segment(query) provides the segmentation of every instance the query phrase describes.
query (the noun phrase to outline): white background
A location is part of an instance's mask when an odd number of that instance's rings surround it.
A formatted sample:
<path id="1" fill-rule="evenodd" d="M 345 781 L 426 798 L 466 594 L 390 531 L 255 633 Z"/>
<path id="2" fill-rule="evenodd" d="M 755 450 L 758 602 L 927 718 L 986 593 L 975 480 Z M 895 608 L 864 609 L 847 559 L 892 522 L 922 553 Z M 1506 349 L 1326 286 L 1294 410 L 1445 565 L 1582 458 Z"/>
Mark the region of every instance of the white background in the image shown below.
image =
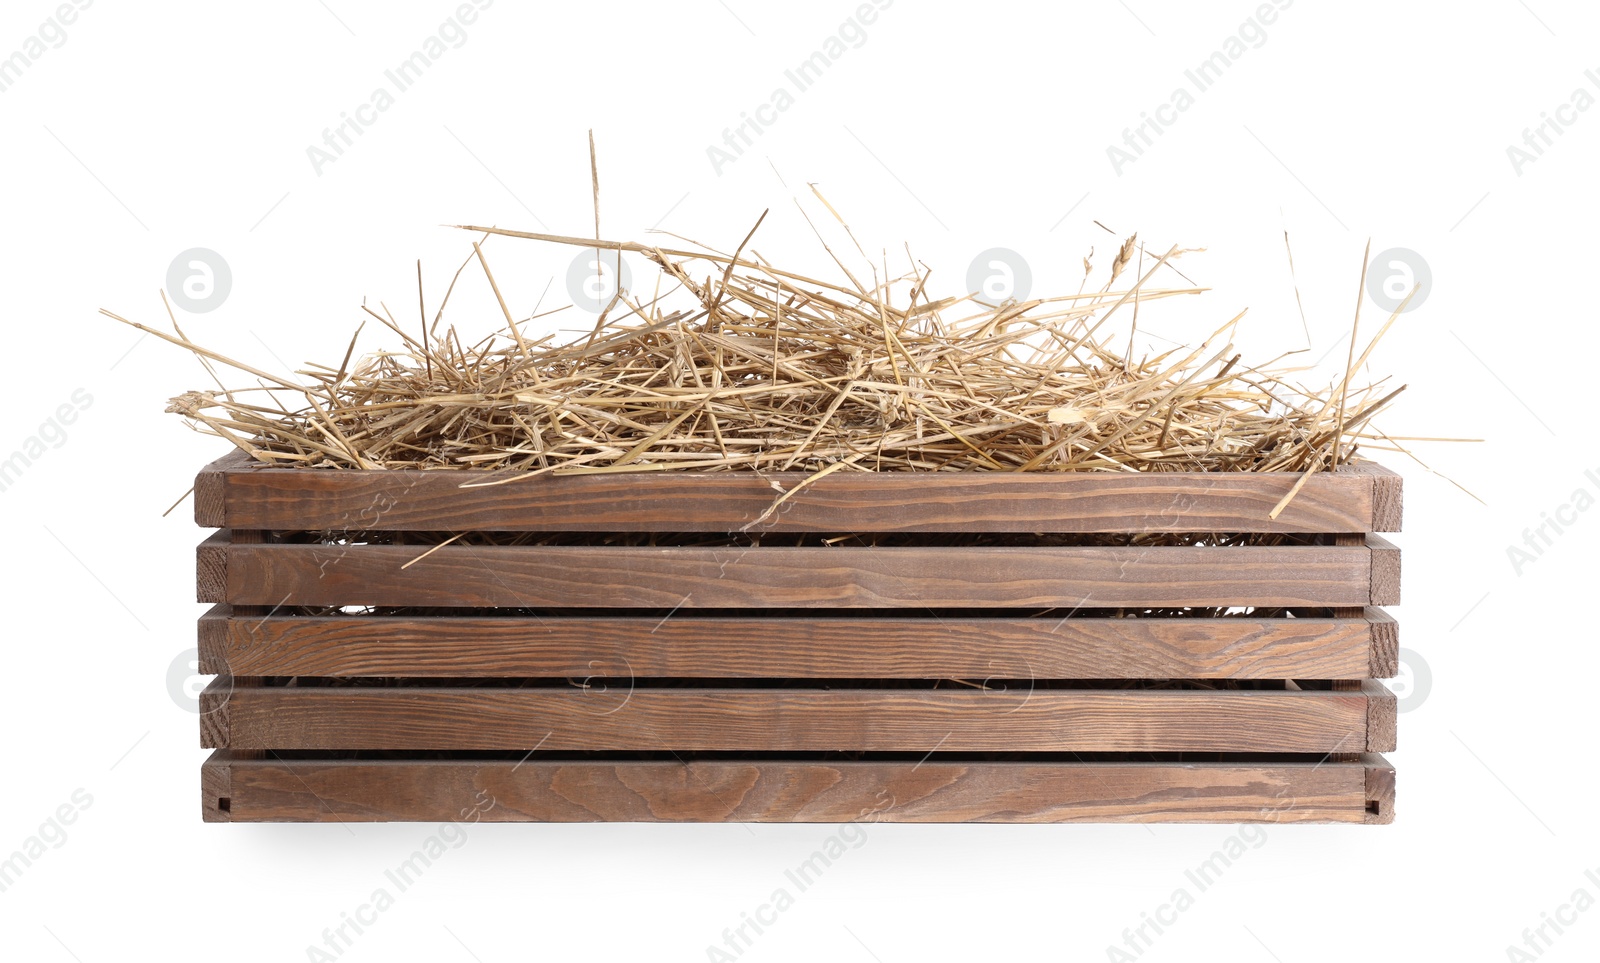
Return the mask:
<path id="1" fill-rule="evenodd" d="M 1482 444 L 1418 444 L 1418 456 L 1483 501 L 1400 455 L 1380 456 L 1406 476 L 1404 645 L 1431 666 L 1432 689 L 1401 718 L 1398 819 L 1392 827 L 1275 827 L 1143 955 L 1178 960 L 1498 959 L 1582 888 L 1600 898 L 1589 764 L 1595 635 L 1580 607 L 1592 598 L 1600 514 L 1588 513 L 1518 575 L 1506 552 L 1600 470 L 1593 434 L 1595 164 L 1600 110 L 1581 111 L 1538 159 L 1516 171 L 1506 149 L 1592 81 L 1600 10 L 1575 2 L 1295 3 L 1135 162 L 1116 172 L 1106 151 L 1253 15 L 1254 2 L 895 3 L 719 177 L 706 153 L 851 16 L 854 2 L 495 4 L 336 161 L 317 172 L 306 154 L 453 13 L 454 3 L 323 3 L 117 5 L 101 0 L 2 93 L 6 411 L 0 455 L 19 449 L 81 387 L 93 403 L 0 497 L 5 526 L 5 789 L 0 804 L 0 856 L 25 843 L 80 788 L 93 802 L 0 897 L 7 958 L 101 963 L 144 945 L 163 958 L 300 960 L 436 828 L 425 825 L 203 825 L 196 716 L 167 669 L 195 641 L 190 506 L 160 517 L 223 446 L 161 411 L 168 397 L 209 383 L 188 355 L 97 315 L 101 307 L 164 325 L 159 291 L 178 252 L 203 246 L 224 256 L 234 279 L 225 304 L 178 318 L 195 339 L 272 371 L 340 357 L 365 297 L 414 318 L 416 258 L 423 259 L 432 306 L 472 237 L 440 225 L 478 223 L 571 234 L 592 232 L 586 130 L 596 130 L 606 237 L 649 240 L 654 226 L 729 249 L 771 207 L 755 247 L 772 260 L 825 268 L 793 200 L 815 181 L 872 253 L 903 266 L 905 243 L 933 269 L 936 294 L 959 293 L 974 254 L 1001 245 L 1028 257 L 1037 294 L 1074 290 L 1090 247 L 1102 271 L 1121 236 L 1209 249 L 1180 263 L 1209 294 L 1146 309 L 1140 325 L 1174 341 L 1195 341 L 1247 306 L 1240 346 L 1257 359 L 1308 346 L 1324 383 L 1344 356 L 1365 246 L 1414 250 L 1432 270 L 1432 292 L 1398 321 L 1369 367 L 1411 387 L 1382 426 L 1391 433 L 1486 439 Z M 348 959 L 512 960 L 569 958 L 704 959 L 836 826 L 478 825 L 342 955 Z M 964 956 L 1103 960 L 1236 826 L 873 827 L 743 957 L 899 961 Z M 498 237 L 485 250 L 517 315 L 563 303 L 568 250 Z M 0 12 L 0 58 L 22 48 L 56 8 L 44 0 L 10 0 Z M 501 324 L 480 273 L 467 272 L 452 304 L 453 323 L 481 336 Z M 1547 959 L 1594 959 L 1600 914 L 1588 910 L 1544 952 Z M 1288 270 L 1283 233 L 1292 242 L 1305 326 Z"/>

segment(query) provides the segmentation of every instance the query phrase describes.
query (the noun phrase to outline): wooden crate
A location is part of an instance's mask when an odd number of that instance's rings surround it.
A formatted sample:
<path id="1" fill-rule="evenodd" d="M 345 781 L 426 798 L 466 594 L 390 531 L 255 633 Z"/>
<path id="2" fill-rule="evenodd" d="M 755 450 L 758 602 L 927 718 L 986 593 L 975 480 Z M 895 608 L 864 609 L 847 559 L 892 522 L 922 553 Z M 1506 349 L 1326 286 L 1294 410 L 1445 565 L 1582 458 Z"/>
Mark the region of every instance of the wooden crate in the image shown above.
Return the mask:
<path id="1" fill-rule="evenodd" d="M 804 474 L 650 472 L 543 477 L 487 486 L 478 472 L 271 469 L 235 453 L 210 465 L 196 478 L 196 522 L 220 530 L 198 548 L 199 644 L 202 671 L 219 676 L 202 695 L 203 811 L 208 820 L 848 821 L 1391 821 L 1395 699 L 1378 681 L 1397 672 L 1397 625 L 1379 606 L 1399 603 L 1399 550 L 1377 534 L 1400 528 L 1400 476 L 1367 462 L 1312 476 L 1277 519 L 1267 517 L 1298 474 L 833 473 L 768 511 Z M 1145 544 L 1152 533 L 1266 535 L 1247 544 Z M 461 533 L 526 533 L 518 545 L 447 541 Z"/>

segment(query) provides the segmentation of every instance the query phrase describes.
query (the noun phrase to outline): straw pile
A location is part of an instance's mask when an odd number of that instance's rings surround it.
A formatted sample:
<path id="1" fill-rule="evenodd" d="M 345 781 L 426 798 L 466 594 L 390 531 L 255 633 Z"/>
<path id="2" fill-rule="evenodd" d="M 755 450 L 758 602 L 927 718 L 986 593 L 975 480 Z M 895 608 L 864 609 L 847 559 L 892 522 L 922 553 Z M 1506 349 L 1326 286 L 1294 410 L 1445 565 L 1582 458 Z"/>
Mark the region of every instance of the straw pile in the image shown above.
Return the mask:
<path id="1" fill-rule="evenodd" d="M 1350 355 L 1345 376 L 1318 390 L 1291 383 L 1295 370 L 1244 363 L 1230 341 L 1236 317 L 1201 344 L 1135 360 L 1120 351 L 1140 303 L 1200 292 L 1201 288 L 1152 288 L 1147 283 L 1178 251 L 1174 248 L 1121 290 L 1112 290 L 1134 258 L 1133 240 L 1122 246 L 1103 289 L 988 307 L 971 295 L 930 301 L 924 290 L 929 274 L 914 262 L 903 276 L 861 279 L 835 257 L 843 278 L 830 282 L 783 270 L 741 246 L 731 254 L 471 227 L 466 230 L 639 255 L 661 271 L 652 298 L 618 292 L 590 332 L 557 343 L 554 334 L 533 340 L 500 301 L 505 327 L 469 346 L 453 326 L 440 327 L 445 305 L 413 327 L 364 308 L 405 346 L 354 359 L 354 339 L 338 365 L 310 365 L 291 381 L 225 357 L 186 338 L 108 315 L 259 380 L 251 387 L 186 392 L 167 409 L 268 463 L 309 468 L 493 469 L 489 484 L 544 474 L 668 470 L 857 471 L 1321 471 L 1345 462 L 1371 433 L 1370 420 L 1399 392 L 1350 384 L 1373 348 Z M 476 260 L 498 299 L 499 290 L 480 243 L 461 269 Z"/>

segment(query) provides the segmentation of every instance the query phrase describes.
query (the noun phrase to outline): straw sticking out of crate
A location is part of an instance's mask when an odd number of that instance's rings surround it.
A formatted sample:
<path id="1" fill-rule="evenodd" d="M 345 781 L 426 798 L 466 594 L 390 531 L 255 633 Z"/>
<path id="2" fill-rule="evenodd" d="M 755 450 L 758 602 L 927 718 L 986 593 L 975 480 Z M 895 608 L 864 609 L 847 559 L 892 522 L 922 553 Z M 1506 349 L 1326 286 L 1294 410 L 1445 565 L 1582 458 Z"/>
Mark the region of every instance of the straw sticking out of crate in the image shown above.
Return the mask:
<path id="1" fill-rule="evenodd" d="M 1200 293 L 1199 287 L 1159 288 L 1150 279 L 1182 252 L 1172 248 L 1126 288 L 1114 291 L 1125 257 L 1102 289 L 986 306 L 975 295 L 929 300 L 927 269 L 913 261 L 902 275 L 853 273 L 835 259 L 845 279 L 829 282 L 779 268 L 741 246 L 734 254 L 473 227 L 471 231 L 641 256 L 659 269 L 660 283 L 648 300 L 619 289 L 589 332 L 566 342 L 529 335 L 508 312 L 501 330 L 472 344 L 453 326 L 440 327 L 448 292 L 430 321 L 424 304 L 419 325 L 403 325 L 387 312 L 366 311 L 404 343 L 399 349 L 356 357 L 354 338 L 337 365 L 310 365 L 292 377 L 271 374 L 196 344 L 174 325 L 172 334 L 105 313 L 258 381 L 250 387 L 186 392 L 168 407 L 202 431 L 222 436 L 260 461 L 287 466 L 355 468 L 471 468 L 508 470 L 496 483 L 538 475 L 682 470 L 839 471 L 1325 471 L 1346 462 L 1366 439 L 1385 438 L 1370 422 L 1402 389 L 1352 383 L 1372 351 L 1354 351 L 1345 374 L 1320 390 L 1294 382 L 1296 369 L 1246 362 L 1230 341 L 1242 312 L 1198 345 L 1135 358 L 1113 344 L 1132 344 L 1115 326 L 1132 321 L 1140 304 Z M 478 262 L 486 282 L 499 291 L 480 240 L 461 269 Z"/>

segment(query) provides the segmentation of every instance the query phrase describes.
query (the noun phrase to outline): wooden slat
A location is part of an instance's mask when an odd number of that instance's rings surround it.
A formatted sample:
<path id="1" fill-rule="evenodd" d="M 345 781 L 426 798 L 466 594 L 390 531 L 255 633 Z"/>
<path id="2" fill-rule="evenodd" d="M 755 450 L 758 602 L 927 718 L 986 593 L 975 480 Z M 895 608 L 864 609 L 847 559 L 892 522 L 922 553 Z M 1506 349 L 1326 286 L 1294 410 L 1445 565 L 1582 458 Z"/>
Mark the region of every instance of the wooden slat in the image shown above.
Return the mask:
<path id="1" fill-rule="evenodd" d="M 202 814 L 206 822 L 227 822 L 232 820 L 232 773 L 237 764 L 250 754 L 246 752 L 221 750 L 213 753 L 202 767 L 201 780 Z M 280 804 L 277 808 L 278 818 L 291 821 L 313 821 L 315 816 L 298 812 L 291 814 L 285 811 Z M 305 807 L 302 801 L 296 808 L 303 811 Z M 248 816 L 241 815 L 241 821 L 248 821 Z"/>
<path id="2" fill-rule="evenodd" d="M 1371 629 L 1370 663 L 1367 677 L 1375 679 L 1393 678 L 1399 674 L 1399 624 L 1381 608 L 1370 607 L 1365 609 L 1364 617 Z M 1340 678 L 1336 676 L 1316 674 L 1301 677 Z"/>
<path id="3" fill-rule="evenodd" d="M 202 525 L 281 530 L 733 531 L 922 532 L 1318 532 L 1398 530 L 1400 476 L 1367 462 L 1313 475 L 1276 520 L 1268 513 L 1301 477 L 1296 473 L 926 472 L 839 472 L 817 480 L 763 519 L 775 499 L 808 477 L 807 473 L 659 472 L 533 477 L 498 485 L 461 488 L 462 483 L 506 476 L 467 470 L 314 470 L 267 467 L 237 455 L 221 461 L 223 511 L 197 499 L 197 519 Z"/>
<path id="4" fill-rule="evenodd" d="M 1374 752 L 1388 752 L 1397 750 L 1397 719 L 1398 703 L 1393 691 L 1377 681 L 1368 680 L 1362 684 L 1361 692 L 1366 696 L 1368 713 L 1365 744 L 1359 748 Z"/>
<path id="5" fill-rule="evenodd" d="M 1371 578 L 1371 602 L 1376 605 L 1396 605 L 1401 603 L 1401 551 L 1397 546 L 1378 535 L 1367 535 L 1366 544 L 1372 555 Z"/>
<path id="6" fill-rule="evenodd" d="M 1393 742 L 1372 728 L 1383 720 L 1370 703 L 1383 697 L 1370 691 L 1130 689 L 1012 689 L 748 688 L 511 686 L 352 687 L 238 686 L 219 679 L 202 694 L 201 707 L 210 722 L 202 737 L 209 748 L 416 750 L 441 749 L 763 751 L 1131 751 L 1332 752 Z"/>
<path id="7" fill-rule="evenodd" d="M 194 515 L 197 526 L 213 528 L 230 528 L 226 514 L 226 472 L 250 463 L 250 459 L 237 449 L 227 455 L 208 464 L 197 474 L 194 486 Z"/>
<path id="8" fill-rule="evenodd" d="M 1013 823 L 1101 822 L 1389 822 L 1393 811 L 1393 768 L 1380 756 L 1368 755 L 1355 762 L 1013 762 L 947 761 L 942 754 L 920 762 L 769 760 L 618 761 L 331 759 L 235 758 L 235 753 L 217 752 L 204 764 L 205 818 L 212 821 L 304 821 L 773 822 L 980 822 Z M 845 845 L 864 842 L 871 826 L 841 828 Z"/>
<path id="9" fill-rule="evenodd" d="M 1376 757 L 1381 764 L 1367 766 L 1366 777 L 1367 814 L 1364 822 L 1368 824 L 1391 824 L 1395 817 L 1394 807 L 1396 795 L 1396 774 L 1394 768 L 1380 757 Z"/>
<path id="10" fill-rule="evenodd" d="M 571 677 L 1073 679 L 1361 679 L 1394 675 L 1394 621 L 1373 608 L 1360 618 L 1253 618 L 1167 619 L 939 616 L 926 613 L 911 617 L 673 613 L 669 618 L 625 614 L 512 616 L 241 616 L 221 605 L 199 618 L 199 666 L 204 673 L 252 676 Z"/>
<path id="11" fill-rule="evenodd" d="M 1358 460 L 1340 468 L 1336 474 L 1342 473 L 1361 474 L 1372 478 L 1372 522 L 1366 531 L 1377 532 L 1398 532 L 1402 530 L 1403 516 L 1403 479 L 1401 475 L 1374 462 L 1363 460 Z"/>
<path id="12" fill-rule="evenodd" d="M 201 548 L 199 601 L 262 605 L 354 605 L 649 608 L 883 607 L 1352 606 L 1373 605 L 1373 550 L 1358 546 L 1188 547 L 974 547 L 952 548 L 783 547 L 735 548 L 582 546 L 446 546 L 433 550 L 405 545 L 232 544 L 225 548 L 225 591 L 217 588 L 216 542 L 209 540 Z"/>
<path id="13" fill-rule="evenodd" d="M 228 577 L 228 558 L 233 533 L 225 530 L 214 533 L 202 541 L 196 550 L 196 582 L 197 600 L 203 602 L 224 600 L 229 598 Z"/>
<path id="14" fill-rule="evenodd" d="M 265 680 L 257 677 L 245 677 L 239 678 L 223 675 L 210 682 L 201 694 L 199 720 L 202 746 L 225 746 L 229 739 L 229 718 L 225 710 L 235 690 L 262 688 Z"/>

